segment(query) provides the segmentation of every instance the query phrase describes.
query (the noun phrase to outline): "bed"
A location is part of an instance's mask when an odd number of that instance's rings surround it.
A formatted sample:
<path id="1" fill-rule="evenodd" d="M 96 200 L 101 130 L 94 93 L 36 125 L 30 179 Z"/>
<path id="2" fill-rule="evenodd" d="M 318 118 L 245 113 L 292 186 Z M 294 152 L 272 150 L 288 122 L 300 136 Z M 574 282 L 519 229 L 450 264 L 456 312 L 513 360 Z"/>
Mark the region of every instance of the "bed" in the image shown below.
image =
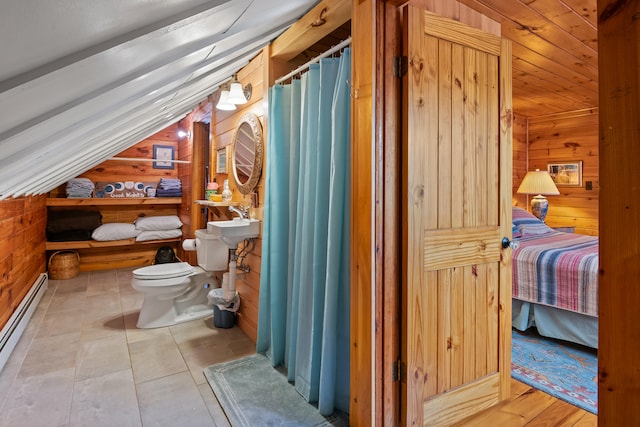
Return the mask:
<path id="1" fill-rule="evenodd" d="M 513 328 L 523 331 L 535 325 L 541 335 L 564 340 L 595 348 L 598 344 L 598 294 L 597 290 L 598 272 L 598 237 L 556 231 L 523 209 L 514 206 L 513 211 L 513 240 L 518 246 L 513 250 L 512 321 Z"/>

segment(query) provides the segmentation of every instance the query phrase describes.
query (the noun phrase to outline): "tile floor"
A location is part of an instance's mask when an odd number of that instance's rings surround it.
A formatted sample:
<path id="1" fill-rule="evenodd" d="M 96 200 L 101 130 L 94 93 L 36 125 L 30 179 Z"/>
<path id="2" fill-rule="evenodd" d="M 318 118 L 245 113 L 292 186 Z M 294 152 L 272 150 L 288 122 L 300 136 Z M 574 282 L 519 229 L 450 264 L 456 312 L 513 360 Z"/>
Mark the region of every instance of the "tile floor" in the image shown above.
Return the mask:
<path id="1" fill-rule="evenodd" d="M 23 335 L 0 375 L 0 426 L 23 427 L 96 426 L 230 426 L 203 374 L 203 369 L 212 364 L 235 359 L 255 352 L 255 343 L 238 328 L 220 329 L 214 327 L 212 317 L 165 328 L 141 330 L 135 327 L 142 297 L 130 287 L 131 270 L 114 270 L 79 274 L 75 279 L 49 281 L 49 287 Z"/>

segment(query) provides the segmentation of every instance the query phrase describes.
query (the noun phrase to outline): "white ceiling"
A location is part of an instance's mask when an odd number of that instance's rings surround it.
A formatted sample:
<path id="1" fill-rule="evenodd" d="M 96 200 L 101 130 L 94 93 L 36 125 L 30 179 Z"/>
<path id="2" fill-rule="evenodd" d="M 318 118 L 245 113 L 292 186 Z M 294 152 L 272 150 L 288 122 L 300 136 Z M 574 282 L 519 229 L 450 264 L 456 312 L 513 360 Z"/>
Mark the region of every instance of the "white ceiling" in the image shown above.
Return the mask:
<path id="1" fill-rule="evenodd" d="M 267 44 L 316 4 L 317 0 L 49 0 L 22 0 L 3 3 L 0 18 L 0 146 L 0 198 L 45 193 L 180 119 L 241 68 Z"/>

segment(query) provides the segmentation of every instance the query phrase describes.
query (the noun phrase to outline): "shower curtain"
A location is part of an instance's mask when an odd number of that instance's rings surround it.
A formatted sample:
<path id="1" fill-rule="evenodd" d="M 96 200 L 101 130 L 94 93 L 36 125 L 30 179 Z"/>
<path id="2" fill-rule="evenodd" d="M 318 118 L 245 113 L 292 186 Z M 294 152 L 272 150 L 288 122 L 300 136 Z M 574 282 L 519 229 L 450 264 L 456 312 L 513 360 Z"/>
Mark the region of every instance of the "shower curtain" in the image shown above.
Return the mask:
<path id="1" fill-rule="evenodd" d="M 326 58 L 311 66 L 307 72 L 287 85 L 276 85 L 270 89 L 266 177 L 257 351 L 266 353 L 274 366 L 282 365 L 287 368 L 288 378 L 308 401 L 317 402 L 320 414 L 329 415 L 336 409 L 349 412 L 349 318 L 350 178 L 350 49 L 346 48 L 339 58 Z"/>

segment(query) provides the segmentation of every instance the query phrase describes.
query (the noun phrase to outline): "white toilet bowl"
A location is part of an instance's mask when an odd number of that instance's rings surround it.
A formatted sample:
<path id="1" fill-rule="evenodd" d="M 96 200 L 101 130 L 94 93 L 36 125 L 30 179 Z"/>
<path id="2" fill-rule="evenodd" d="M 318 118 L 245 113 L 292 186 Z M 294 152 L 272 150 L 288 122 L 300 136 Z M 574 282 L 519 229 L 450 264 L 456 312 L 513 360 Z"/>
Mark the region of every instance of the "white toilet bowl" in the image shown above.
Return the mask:
<path id="1" fill-rule="evenodd" d="M 207 296 L 210 290 L 220 286 L 211 274 L 215 271 L 225 271 L 228 265 L 229 248 L 217 238 L 204 230 L 196 230 L 196 239 L 192 242 L 197 252 L 198 268 L 185 262 L 160 264 L 140 268 L 133 271 L 132 287 L 142 293 L 144 297 L 137 324 L 137 328 L 153 328 L 169 326 L 188 321 L 206 317 L 213 314 L 212 306 L 208 302 Z"/>
<path id="2" fill-rule="evenodd" d="M 207 295 L 210 290 L 219 286 L 210 273 L 199 267 L 195 267 L 185 262 L 178 263 L 160 264 L 141 268 L 133 271 L 132 288 L 142 293 L 144 297 L 137 324 L 137 328 L 153 328 L 169 326 L 188 321 L 203 318 L 212 314 L 212 309 L 208 304 Z"/>

